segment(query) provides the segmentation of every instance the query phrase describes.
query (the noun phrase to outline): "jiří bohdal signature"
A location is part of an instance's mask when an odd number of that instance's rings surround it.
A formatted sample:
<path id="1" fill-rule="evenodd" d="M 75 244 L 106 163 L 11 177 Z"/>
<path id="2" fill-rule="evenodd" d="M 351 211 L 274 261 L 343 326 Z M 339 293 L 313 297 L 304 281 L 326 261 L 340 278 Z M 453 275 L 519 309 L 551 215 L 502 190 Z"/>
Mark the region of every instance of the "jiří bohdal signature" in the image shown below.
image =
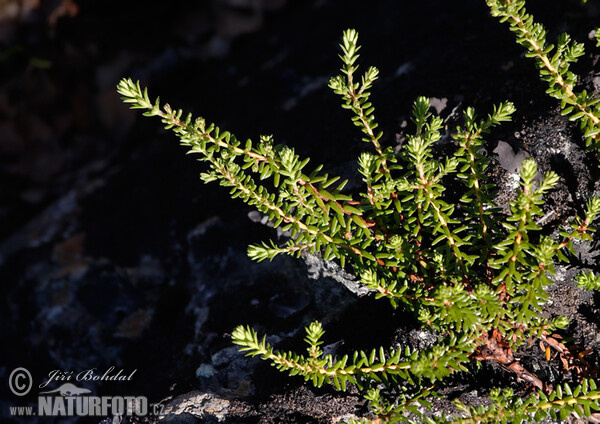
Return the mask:
<path id="1" fill-rule="evenodd" d="M 45 389 L 51 382 L 94 381 L 131 381 L 134 375 L 138 371 L 136 369 L 128 373 L 125 370 L 121 369 L 116 370 L 114 366 L 112 366 L 102 373 L 95 368 L 87 369 L 76 374 L 72 371 L 53 370 L 48 375 L 48 380 L 38 386 L 41 389 Z"/>

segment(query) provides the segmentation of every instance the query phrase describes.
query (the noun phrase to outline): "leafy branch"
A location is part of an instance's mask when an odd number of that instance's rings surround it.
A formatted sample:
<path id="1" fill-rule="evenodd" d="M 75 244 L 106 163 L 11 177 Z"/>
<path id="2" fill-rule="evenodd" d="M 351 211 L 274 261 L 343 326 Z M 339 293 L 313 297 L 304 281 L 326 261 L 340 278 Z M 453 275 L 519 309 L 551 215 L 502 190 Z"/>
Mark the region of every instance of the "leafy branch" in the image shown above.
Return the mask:
<path id="1" fill-rule="evenodd" d="M 485 0 L 490 8 L 492 16 L 500 18 L 500 22 L 508 22 L 511 31 L 516 34 L 516 41 L 527 49 L 526 57 L 534 58 L 540 73 L 540 78 L 548 84 L 547 94 L 560 100 L 561 113 L 573 121 L 579 120 L 586 146 L 591 150 L 600 150 L 600 100 L 585 90 L 578 92 L 574 89 L 578 79 L 577 75 L 570 70 L 571 64 L 576 62 L 585 53 L 583 44 L 573 41 L 568 34 L 561 34 L 558 38 L 555 46 L 547 42 L 545 28 L 541 24 L 534 21 L 534 17 L 525 10 L 526 0 Z"/>
<path id="2" fill-rule="evenodd" d="M 130 104 L 132 109 L 145 109 L 144 116 L 159 116 L 163 123 L 180 137 L 181 144 L 190 148 L 190 153 L 201 154 L 200 161 L 208 162 L 210 171 L 200 175 L 205 182 L 219 181 L 221 185 L 231 188 L 230 193 L 232 197 L 238 197 L 269 216 L 276 228 L 281 226 L 284 231 L 291 231 L 294 243 L 284 249 L 266 248 L 262 245 L 254 246 L 251 251 L 255 259 L 271 259 L 279 253 L 299 253 L 306 248 L 313 253 L 320 250 L 323 245 L 327 245 L 326 257 L 338 255 L 340 251 L 364 261 L 375 261 L 375 257 L 362 246 L 347 242 L 350 234 L 357 232 L 369 240 L 373 238 L 370 228 L 374 224 L 361 217 L 363 211 L 359 202 L 353 201 L 351 197 L 342 193 L 346 182 L 339 183 L 333 191 L 329 188 L 338 181 L 338 177 L 331 178 L 326 174 L 321 174 L 321 165 L 307 175 L 302 173 L 309 159 L 302 160 L 289 147 L 273 144 L 272 137 L 262 136 L 260 144 L 255 148 L 249 139 L 243 147 L 234 135 L 226 131 L 222 131 L 213 124 L 207 125 L 204 119 L 188 117 L 181 120 L 182 111 L 173 109 L 166 103 L 161 109 L 159 97 L 152 103 L 147 91 L 129 79 L 123 79 L 118 86 L 118 91 L 123 97 L 123 101 Z M 279 192 L 273 193 L 265 186 L 257 183 L 247 169 L 263 180 L 272 177 L 272 185 Z M 345 263 L 346 255 L 341 255 L 340 260 Z M 241 157 L 241 163 L 234 162 Z"/>

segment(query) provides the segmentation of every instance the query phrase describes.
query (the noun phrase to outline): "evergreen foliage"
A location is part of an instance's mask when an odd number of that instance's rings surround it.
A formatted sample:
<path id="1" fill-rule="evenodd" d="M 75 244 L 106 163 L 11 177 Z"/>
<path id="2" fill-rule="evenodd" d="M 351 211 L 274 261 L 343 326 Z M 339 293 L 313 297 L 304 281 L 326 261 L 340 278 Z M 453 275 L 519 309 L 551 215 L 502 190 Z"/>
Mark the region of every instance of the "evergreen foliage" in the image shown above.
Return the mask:
<path id="1" fill-rule="evenodd" d="M 584 138 L 585 145 L 589 150 L 597 152 L 600 148 L 600 99 L 585 90 L 576 91 L 575 86 L 578 80 L 578 76 L 570 70 L 571 65 L 576 62 L 585 52 L 583 43 L 575 42 L 569 34 L 563 33 L 557 38 L 556 45 L 547 43 L 546 30 L 543 25 L 535 21 L 533 16 L 525 10 L 526 0 L 486 0 L 492 15 L 509 24 L 511 31 L 515 34 L 517 42 L 527 49 L 526 57 L 533 58 L 539 70 L 540 78 L 548 84 L 546 93 L 560 101 L 561 113 L 566 116 L 572 121 L 579 121 Z M 597 41 L 600 34 L 596 32 Z"/>
<path id="2" fill-rule="evenodd" d="M 574 219 L 557 241 L 543 234 L 536 218 L 543 215 L 544 196 L 559 182 L 558 174 L 549 172 L 539 178 L 536 162 L 528 158 L 521 164 L 519 189 L 507 215 L 494 204 L 495 186 L 485 177 L 489 160 L 481 153 L 487 134 L 496 126 L 510 119 L 516 108 L 509 102 L 499 103 L 488 115 L 479 116 L 472 107 L 464 110 L 463 125 L 453 132 L 454 153 L 441 159 L 435 148 L 441 137 L 442 119 L 432 113 L 429 100 L 420 96 L 413 105 L 413 130 L 399 152 L 384 144 L 370 99 L 370 91 L 379 71 L 373 66 L 357 77 L 358 35 L 353 29 L 343 32 L 341 74 L 330 80 L 329 87 L 342 98 L 342 107 L 349 110 L 371 151 L 360 155 L 357 168 L 363 178 L 364 191 L 357 195 L 344 190 L 346 182 L 322 172 L 323 166 L 310 167 L 292 148 L 274 143 L 272 136 L 262 136 L 259 142 L 243 141 L 200 118 L 194 118 L 150 98 L 146 89 L 126 78 L 117 87 L 125 102 L 149 116 L 158 116 L 208 168 L 200 177 L 206 182 L 217 181 L 231 193 L 270 217 L 275 226 L 291 232 L 291 237 L 283 246 L 270 242 L 249 247 L 249 256 L 259 262 L 283 254 L 299 255 L 303 251 L 322 254 L 325 260 L 337 260 L 354 273 L 377 298 L 386 298 L 393 307 L 412 311 L 425 330 L 436 333 L 436 343 L 422 350 L 400 347 L 358 351 L 339 357 L 323 353 L 323 326 L 315 321 L 306 328 L 307 353 L 279 352 L 249 327 L 239 326 L 232 332 L 232 341 L 250 356 L 258 356 L 291 375 L 298 375 L 318 386 L 327 383 L 345 391 L 350 383 L 363 391 L 374 416 L 359 421 L 376 423 L 418 420 L 429 422 L 518 422 L 546 417 L 563 419 L 574 411 L 584 417 L 599 409 L 600 392 L 587 371 L 552 332 L 569 324 L 565 317 L 545 318 L 543 311 L 556 260 L 565 260 L 574 240 L 591 240 L 592 223 L 600 212 L 600 198 L 590 198 L 583 217 Z M 518 397 L 508 388 L 491 391 L 489 406 L 475 408 L 456 402 L 457 412 L 437 417 L 426 411 L 449 375 L 467 371 L 480 361 L 493 361 L 515 375 L 532 394 Z M 552 385 L 525 368 L 517 359 L 520 346 L 537 338 L 548 355 L 551 350 L 561 357 L 567 373 L 576 374 L 572 384 Z M 594 119 L 597 105 L 585 95 L 574 95 L 572 114 L 586 122 L 586 136 L 595 147 Z M 559 55 L 548 63 L 563 72 L 581 49 L 565 41 Z M 567 73 L 550 74 L 554 94 L 567 98 L 575 77 Z M 459 203 L 451 203 L 445 189 L 451 181 L 465 187 Z M 591 273 L 578 278 L 581 287 L 598 289 L 598 278 Z M 548 51 L 537 28 L 536 39 L 542 56 Z M 509 12 L 530 23 L 520 7 Z"/>

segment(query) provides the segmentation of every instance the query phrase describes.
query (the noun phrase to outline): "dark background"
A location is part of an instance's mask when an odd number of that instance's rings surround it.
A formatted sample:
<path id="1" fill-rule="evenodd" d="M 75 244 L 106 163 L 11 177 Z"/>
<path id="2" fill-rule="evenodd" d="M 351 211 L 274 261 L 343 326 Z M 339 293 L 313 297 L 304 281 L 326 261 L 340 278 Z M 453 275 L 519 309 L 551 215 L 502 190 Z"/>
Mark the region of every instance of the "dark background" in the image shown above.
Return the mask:
<path id="1" fill-rule="evenodd" d="M 303 349 L 294 331 L 314 317 L 331 323 L 331 342 L 342 339 L 347 346 L 365 348 L 388 344 L 406 317 L 368 299 L 358 300 L 326 278 L 309 280 L 303 262 L 285 258 L 270 264 L 253 264 L 244 257 L 247 244 L 278 235 L 248 218 L 249 209 L 215 185 L 203 185 L 197 176 L 204 170 L 159 124 L 122 105 L 114 87 L 122 77 L 131 77 L 149 87 L 150 94 L 229 130 L 243 140 L 267 133 L 335 173 L 351 175 L 354 158 L 366 147 L 326 82 L 340 67 L 338 43 L 344 28 L 359 30 L 362 66 L 377 65 L 381 76 L 374 89 L 373 100 L 386 143 L 394 143 L 408 124 L 412 102 L 419 95 L 438 98 L 445 118 L 472 104 L 483 114 L 499 101 L 512 100 L 518 109 L 514 120 L 490 136 L 490 152 L 500 138 L 552 166 L 541 138 L 565 137 L 577 144 L 581 139 L 575 127 L 558 117 L 556 101 L 547 97 L 532 60 L 525 59 L 508 28 L 491 17 L 484 0 L 453 1 L 239 0 L 144 2 L 92 1 L 0 1 L 0 330 L 2 337 L 0 380 L 5 382 L 14 367 L 28 367 L 39 385 L 51 370 L 106 369 L 110 366 L 137 371 L 135 380 L 126 384 L 108 383 L 85 385 L 99 394 L 140 394 L 155 402 L 195 390 L 214 393 L 233 402 L 227 420 L 245 422 L 328 422 L 344 414 L 365 413 L 356 395 L 334 395 L 330 389 L 311 390 L 263 365 L 234 355 L 227 334 L 238 324 L 251 324 Z M 548 27 L 550 40 L 565 30 L 587 46 L 588 53 L 577 65 L 584 86 L 593 92 L 597 53 L 587 35 L 599 18 L 595 3 L 530 1 L 527 8 Z M 581 187 L 593 191 L 597 172 L 588 170 L 585 179 L 570 167 L 572 184 L 564 189 L 576 197 Z M 2 418 L 9 406 L 35 401 L 35 396 L 18 400 L 3 382 L 0 387 Z M 208 379 L 195 375 L 200 364 L 209 364 L 216 373 Z M 581 152 L 583 166 L 595 159 Z"/>

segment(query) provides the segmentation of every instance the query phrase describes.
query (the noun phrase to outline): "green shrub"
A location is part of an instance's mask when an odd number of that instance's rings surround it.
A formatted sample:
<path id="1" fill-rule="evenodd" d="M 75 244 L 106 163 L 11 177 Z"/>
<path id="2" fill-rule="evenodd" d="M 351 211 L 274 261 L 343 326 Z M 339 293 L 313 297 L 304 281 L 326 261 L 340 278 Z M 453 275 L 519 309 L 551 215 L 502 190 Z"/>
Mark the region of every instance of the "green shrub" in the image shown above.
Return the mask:
<path id="1" fill-rule="evenodd" d="M 357 77 L 358 35 L 353 29 L 343 34 L 341 75 L 331 79 L 329 87 L 342 98 L 342 107 L 348 110 L 372 152 L 360 154 L 357 167 L 365 182 L 362 194 L 344 192 L 345 182 L 322 172 L 322 165 L 312 168 L 289 147 L 275 144 L 271 136 L 262 136 L 259 143 L 241 142 L 233 135 L 200 118 L 195 119 L 149 98 L 147 91 L 129 79 L 121 81 L 117 88 L 124 101 L 152 116 L 158 116 L 208 168 L 200 177 L 206 182 L 216 181 L 269 217 L 274 224 L 292 234 L 286 244 L 264 243 L 249 248 L 249 256 L 258 261 L 284 254 L 300 255 L 302 251 L 318 253 L 352 271 L 377 298 L 386 298 L 393 307 L 411 311 L 425 330 L 435 333 L 437 342 L 425 349 L 381 348 L 369 352 L 359 351 L 340 357 L 323 354 L 323 326 L 315 321 L 306 328 L 307 353 L 279 352 L 249 327 L 237 326 L 232 335 L 233 342 L 249 355 L 269 360 L 280 370 L 304 377 L 318 387 L 327 382 L 344 391 L 350 383 L 362 390 L 374 416 L 360 422 L 393 422 L 418 419 L 434 422 L 516 422 L 547 417 L 563 419 L 572 412 L 588 416 L 599 407 L 600 392 L 594 380 L 579 375 L 574 388 L 567 384 L 552 386 L 518 363 L 518 348 L 535 337 L 572 367 L 576 360 L 551 332 L 568 324 L 565 317 L 548 319 L 542 313 L 556 260 L 566 260 L 564 250 L 571 250 L 573 240 L 591 240 L 591 224 L 600 211 L 600 198 L 590 198 L 583 218 L 575 218 L 556 240 L 544 235 L 536 221 L 543 213 L 544 196 L 560 179 L 553 171 L 539 178 L 535 161 L 524 159 L 520 172 L 520 187 L 506 215 L 493 202 L 495 186 L 485 177 L 489 159 L 481 154 L 485 135 L 502 122 L 509 120 L 516 108 L 509 102 L 499 104 L 486 117 L 479 117 L 472 107 L 464 111 L 464 124 L 453 133 L 455 151 L 441 160 L 433 149 L 441 136 L 442 120 L 431 112 L 428 98 L 417 98 L 413 108 L 414 130 L 398 153 L 390 146 L 384 146 L 370 99 L 370 90 L 379 73 L 373 66 Z M 482 361 L 496 362 L 534 392 L 526 397 L 515 396 L 510 389 L 492 390 L 488 407 L 473 408 L 456 401 L 457 410 L 452 415 L 434 416 L 426 410 L 449 374 L 465 372 Z M 597 288 L 599 281 L 592 273 L 579 277 L 581 286 Z M 465 189 L 460 195 L 446 193 L 447 183 L 460 181 Z"/>
<path id="2" fill-rule="evenodd" d="M 516 35 L 516 41 L 527 49 L 526 57 L 533 58 L 540 73 L 540 78 L 548 84 L 546 93 L 560 101 L 561 113 L 566 116 L 572 121 L 579 121 L 587 149 L 597 152 L 600 148 L 600 99 L 585 90 L 577 92 L 575 88 L 579 77 L 570 70 L 571 65 L 577 62 L 585 53 L 583 44 L 573 40 L 569 34 L 564 33 L 559 36 L 556 42 L 556 46 L 547 42 L 546 31 L 542 24 L 535 22 L 534 17 L 525 10 L 525 0 L 486 0 L 493 16 L 498 17 L 501 22 L 508 22 L 511 31 Z M 600 36 L 597 32 L 596 37 Z"/>

